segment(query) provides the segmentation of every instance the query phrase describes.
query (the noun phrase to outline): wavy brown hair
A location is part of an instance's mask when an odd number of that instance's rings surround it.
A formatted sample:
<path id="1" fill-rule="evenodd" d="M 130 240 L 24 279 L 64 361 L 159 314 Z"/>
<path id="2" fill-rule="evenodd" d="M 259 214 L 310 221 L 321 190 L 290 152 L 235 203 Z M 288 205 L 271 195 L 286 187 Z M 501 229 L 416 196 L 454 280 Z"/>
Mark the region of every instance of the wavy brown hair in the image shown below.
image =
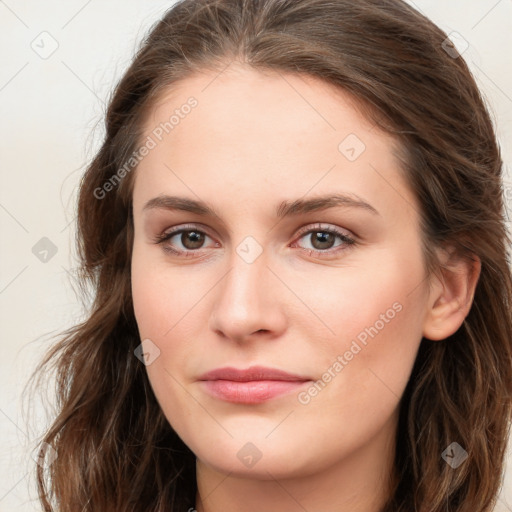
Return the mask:
<path id="1" fill-rule="evenodd" d="M 77 238 L 81 283 L 94 289 L 94 299 L 86 320 L 70 329 L 48 350 L 33 376 L 56 378 L 57 414 L 39 443 L 42 461 L 50 444 L 59 454 L 52 464 L 37 466 L 38 494 L 45 512 L 142 512 L 187 511 L 196 500 L 195 456 L 181 440 L 164 417 L 150 386 L 145 367 L 133 354 L 140 342 L 131 299 L 130 269 L 133 228 L 131 200 L 134 170 L 100 200 L 97 193 L 141 145 L 144 120 L 162 93 L 195 72 L 208 69 L 220 72 L 236 59 L 255 69 L 311 75 L 349 92 L 367 116 L 399 142 L 403 161 L 402 171 L 420 206 L 422 236 L 428 272 L 440 270 L 433 249 L 453 245 L 461 256 L 481 260 L 481 272 L 470 311 L 458 331 L 442 342 L 422 340 L 412 373 L 401 400 L 394 466 L 394 488 L 381 512 L 486 512 L 492 510 L 501 486 L 511 415 L 512 364 L 511 279 L 502 185 L 502 162 L 491 118 L 465 61 L 446 49 L 446 33 L 401 0 L 182 0 L 171 7 L 150 31 L 108 101 L 104 142 L 83 175 L 78 200 Z M 454 441 L 467 451 L 468 459 L 454 470 L 440 455 Z"/>

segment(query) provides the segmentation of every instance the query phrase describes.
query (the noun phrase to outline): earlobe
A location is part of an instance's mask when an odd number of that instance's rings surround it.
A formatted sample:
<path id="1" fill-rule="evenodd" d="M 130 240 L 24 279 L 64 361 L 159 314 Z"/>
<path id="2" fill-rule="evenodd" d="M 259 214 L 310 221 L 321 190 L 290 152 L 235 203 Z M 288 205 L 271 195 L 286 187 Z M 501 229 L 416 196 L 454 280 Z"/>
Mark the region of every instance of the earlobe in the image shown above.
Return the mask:
<path id="1" fill-rule="evenodd" d="M 481 261 L 476 255 L 471 258 L 458 255 L 454 251 L 444 252 L 440 259 L 441 264 L 438 272 L 432 278 L 423 329 L 423 337 L 432 340 L 442 340 L 455 333 L 462 324 L 471 307 L 481 268 Z"/>

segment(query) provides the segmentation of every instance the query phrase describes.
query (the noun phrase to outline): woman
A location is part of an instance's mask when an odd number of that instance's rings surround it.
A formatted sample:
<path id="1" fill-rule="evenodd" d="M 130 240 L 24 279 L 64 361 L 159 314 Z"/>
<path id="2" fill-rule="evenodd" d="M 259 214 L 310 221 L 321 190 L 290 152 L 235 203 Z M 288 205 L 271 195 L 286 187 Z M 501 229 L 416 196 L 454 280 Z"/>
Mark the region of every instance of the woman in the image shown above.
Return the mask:
<path id="1" fill-rule="evenodd" d="M 441 30 L 400 0 L 185 0 L 175 5 L 152 30 L 114 92 L 107 111 L 105 141 L 83 177 L 78 204 L 78 239 L 84 282 L 92 282 L 96 295 L 88 320 L 68 331 L 40 365 L 41 374 L 53 363 L 58 370 L 59 413 L 41 443 L 41 458 L 57 455 L 38 469 L 40 498 L 45 511 L 309 510 L 371 512 L 491 511 L 500 486 L 511 411 L 511 280 L 502 196 L 502 162 L 491 120 L 468 68 Z"/>

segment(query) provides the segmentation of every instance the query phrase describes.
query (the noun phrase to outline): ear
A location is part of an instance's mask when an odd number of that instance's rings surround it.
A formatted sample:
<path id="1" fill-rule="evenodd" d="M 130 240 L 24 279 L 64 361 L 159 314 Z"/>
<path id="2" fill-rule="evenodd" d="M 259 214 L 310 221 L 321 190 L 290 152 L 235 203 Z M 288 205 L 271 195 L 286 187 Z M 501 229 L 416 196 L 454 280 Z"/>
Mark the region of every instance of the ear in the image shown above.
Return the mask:
<path id="1" fill-rule="evenodd" d="M 480 259 L 474 255 L 472 259 L 458 255 L 452 248 L 448 250 L 441 250 L 439 255 L 440 267 L 438 272 L 432 276 L 426 314 L 424 319 L 423 332 L 424 337 L 431 340 L 442 340 L 456 332 L 463 322 L 470 310 L 481 269 Z"/>

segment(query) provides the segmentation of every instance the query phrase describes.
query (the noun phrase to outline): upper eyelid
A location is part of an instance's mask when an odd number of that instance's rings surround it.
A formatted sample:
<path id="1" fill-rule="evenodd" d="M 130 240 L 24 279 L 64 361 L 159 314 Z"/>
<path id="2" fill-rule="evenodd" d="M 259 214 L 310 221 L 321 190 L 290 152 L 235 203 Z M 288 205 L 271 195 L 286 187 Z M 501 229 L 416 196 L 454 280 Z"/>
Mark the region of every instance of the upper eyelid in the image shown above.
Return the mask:
<path id="1" fill-rule="evenodd" d="M 210 233 L 208 228 L 199 223 L 200 224 L 189 224 L 179 225 L 172 228 L 167 229 L 162 232 L 162 236 L 169 235 L 174 235 L 184 231 L 191 231 L 196 230 L 210 236 L 210 238 L 214 238 Z"/>
<path id="2" fill-rule="evenodd" d="M 327 224 L 325 225 L 320 225 L 323 223 L 314 223 L 314 225 L 307 225 L 302 228 L 300 228 L 295 236 L 300 236 L 308 233 L 314 231 L 332 231 L 337 232 L 340 234 L 346 235 L 348 237 L 354 237 L 355 239 L 355 235 L 351 231 L 345 228 L 340 227 Z"/>

